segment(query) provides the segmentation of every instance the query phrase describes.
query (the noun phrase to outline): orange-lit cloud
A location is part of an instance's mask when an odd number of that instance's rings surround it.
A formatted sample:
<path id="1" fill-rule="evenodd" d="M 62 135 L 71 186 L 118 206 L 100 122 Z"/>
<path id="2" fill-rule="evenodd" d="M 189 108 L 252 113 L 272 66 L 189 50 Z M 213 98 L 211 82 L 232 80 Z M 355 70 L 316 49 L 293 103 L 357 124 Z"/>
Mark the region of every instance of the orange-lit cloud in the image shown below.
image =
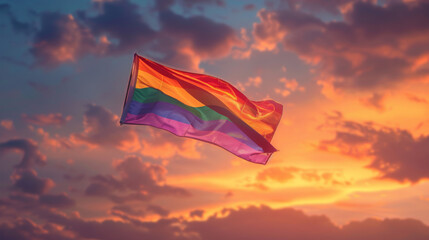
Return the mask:
<path id="1" fill-rule="evenodd" d="M 51 147 L 56 148 L 61 148 L 59 147 L 67 148 L 71 148 L 71 144 L 72 145 L 68 139 L 60 136 L 57 133 L 54 137 L 50 137 L 52 136 L 42 128 L 34 128 L 34 127 L 30 125 L 29 128 L 30 130 L 35 132 L 42 137 L 43 141 L 43 143 Z"/>
<path id="2" fill-rule="evenodd" d="M 237 88 L 241 91 L 245 91 L 247 87 L 259 87 L 263 80 L 262 79 L 260 76 L 257 76 L 253 77 L 249 77 L 247 82 L 243 83 L 239 82 L 237 85 Z"/>
<path id="3" fill-rule="evenodd" d="M 30 51 L 35 56 L 38 61 L 38 64 L 46 66 L 54 66 L 66 62 L 74 62 L 79 58 L 89 53 L 96 54 L 102 53 L 108 45 L 105 41 L 98 43 L 96 37 L 92 34 L 90 29 L 76 20 L 73 15 L 69 14 L 53 13 L 43 13 L 41 17 L 41 29 L 36 33 L 33 45 Z"/>
<path id="4" fill-rule="evenodd" d="M 421 103 L 429 103 L 429 102 L 426 98 L 417 96 L 413 94 L 407 93 L 406 95 L 409 100 L 414 102 Z"/>
<path id="5" fill-rule="evenodd" d="M 328 126 L 334 127 L 335 131 L 335 137 L 330 140 L 323 140 L 319 142 L 318 148 L 325 151 L 336 152 L 357 158 L 368 158 L 372 160 L 367 167 L 376 170 L 380 172 L 380 178 L 393 179 L 399 181 L 409 181 L 414 183 L 429 177 L 427 173 L 426 160 L 429 153 L 429 136 L 425 136 L 415 137 L 407 130 L 383 126 L 370 122 L 363 123 L 346 120 L 340 115 L 328 119 Z"/>
<path id="6" fill-rule="evenodd" d="M 276 49 L 278 44 L 282 44 L 285 50 L 292 51 L 309 64 L 316 67 L 317 79 L 322 86 L 343 89 L 370 89 L 391 87 L 398 83 L 411 80 L 422 81 L 428 77 L 428 51 L 425 47 L 429 41 L 428 33 L 429 29 L 424 23 L 427 16 L 424 12 L 429 8 L 427 2 L 406 3 L 396 2 L 387 4 L 383 6 L 368 2 L 356 2 L 351 9 L 344 14 L 344 21 L 325 22 L 315 16 L 299 10 L 279 10 L 275 11 L 261 10 L 258 15 L 262 22 L 254 24 L 253 33 L 255 40 L 255 48 L 261 51 Z M 398 14 L 404 17 L 398 19 Z"/>
<path id="7" fill-rule="evenodd" d="M 30 124 L 32 124 L 44 126 L 50 125 L 57 126 L 61 126 L 65 124 L 69 121 L 70 121 L 72 117 L 70 116 L 64 116 L 60 113 L 51 113 L 49 114 L 36 114 L 32 115 L 22 114 L 21 116 L 24 121 Z"/>
<path id="8" fill-rule="evenodd" d="M 5 129 L 8 130 L 12 130 L 14 127 L 13 121 L 11 120 L 5 119 L 0 121 L 0 125 Z"/>
<path id="9" fill-rule="evenodd" d="M 214 59 L 224 57 L 231 53 L 233 47 L 244 47 L 245 43 L 234 29 L 225 24 L 217 22 L 203 16 L 184 17 L 169 10 L 160 13 L 160 23 L 162 27 L 159 33 L 160 38 L 155 48 L 159 50 L 167 53 L 164 61 L 170 64 L 192 70 L 198 71 L 202 71 L 199 67 L 199 63 L 203 60 Z M 205 30 L 210 29 L 210 31 Z"/>
<path id="10" fill-rule="evenodd" d="M 275 92 L 283 96 L 284 97 L 286 97 L 291 94 L 291 92 L 299 91 L 301 92 L 305 91 L 305 88 L 301 86 L 299 86 L 299 83 L 295 80 L 297 79 L 288 79 L 283 77 L 278 80 L 282 83 L 284 83 L 284 87 L 283 89 L 277 88 L 276 87 Z"/>

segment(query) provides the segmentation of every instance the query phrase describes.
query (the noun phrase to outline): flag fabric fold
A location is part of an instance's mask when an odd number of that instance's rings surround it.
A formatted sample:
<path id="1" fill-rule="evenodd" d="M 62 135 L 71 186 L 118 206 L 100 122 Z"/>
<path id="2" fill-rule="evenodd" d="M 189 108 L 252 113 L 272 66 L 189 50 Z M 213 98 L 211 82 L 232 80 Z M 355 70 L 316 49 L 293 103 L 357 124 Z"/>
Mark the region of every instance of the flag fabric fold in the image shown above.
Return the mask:
<path id="1" fill-rule="evenodd" d="M 230 84 L 216 77 L 182 71 L 170 68 L 135 54 L 120 123 L 127 124 L 148 125 L 166 130 L 178 136 L 189 137 L 217 145 L 244 159 L 256 163 L 266 164 L 271 155 L 277 150 L 270 143 L 282 115 L 282 105 L 272 100 L 258 101 L 252 101 Z"/>

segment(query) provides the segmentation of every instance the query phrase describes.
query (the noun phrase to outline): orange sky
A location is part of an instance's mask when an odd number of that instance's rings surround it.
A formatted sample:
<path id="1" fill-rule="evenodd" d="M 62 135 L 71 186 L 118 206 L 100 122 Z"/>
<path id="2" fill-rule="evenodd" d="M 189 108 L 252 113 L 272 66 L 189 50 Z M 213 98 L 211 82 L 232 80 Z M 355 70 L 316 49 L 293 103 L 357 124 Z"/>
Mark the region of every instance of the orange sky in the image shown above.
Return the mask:
<path id="1" fill-rule="evenodd" d="M 1 32 L 0 135 L 0 239 L 149 239 L 380 239 L 429 239 L 429 83 L 429 4 L 422 0 L 370 0 L 314 1 L 310 0 L 242 1 L 211 0 L 137 1 L 127 0 L 70 2 L 62 4 L 48 1 L 40 3 L 0 1 Z M 250 163 L 216 146 L 196 140 L 177 137 L 165 131 L 145 126 L 118 125 L 134 52 L 174 68 L 216 76 L 232 84 L 252 100 L 272 99 L 284 105 L 283 116 L 271 143 L 278 149 L 266 165 Z"/>

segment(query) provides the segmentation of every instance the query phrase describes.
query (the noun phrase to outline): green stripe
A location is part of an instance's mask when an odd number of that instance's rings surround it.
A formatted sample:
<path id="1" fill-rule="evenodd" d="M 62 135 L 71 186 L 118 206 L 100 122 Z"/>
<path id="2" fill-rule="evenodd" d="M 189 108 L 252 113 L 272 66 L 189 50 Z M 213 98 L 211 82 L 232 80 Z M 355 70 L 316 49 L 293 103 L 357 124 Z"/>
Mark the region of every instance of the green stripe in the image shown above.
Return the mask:
<path id="1" fill-rule="evenodd" d="M 191 107 L 163 93 L 159 90 L 152 88 L 148 88 L 138 89 L 134 89 L 133 100 L 142 103 L 147 103 L 158 102 L 158 101 L 170 103 L 178 106 L 192 113 L 196 116 L 205 121 L 210 120 L 216 120 L 225 119 L 229 120 L 229 118 L 221 114 L 206 106 L 198 107 Z"/>

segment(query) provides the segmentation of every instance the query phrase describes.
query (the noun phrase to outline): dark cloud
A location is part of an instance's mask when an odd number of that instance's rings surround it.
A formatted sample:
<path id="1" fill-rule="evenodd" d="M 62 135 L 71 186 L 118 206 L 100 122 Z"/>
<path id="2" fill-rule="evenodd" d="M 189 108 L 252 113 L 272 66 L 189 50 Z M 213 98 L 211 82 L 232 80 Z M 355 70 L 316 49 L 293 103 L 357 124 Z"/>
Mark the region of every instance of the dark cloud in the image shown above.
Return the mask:
<path id="1" fill-rule="evenodd" d="M 24 155 L 20 163 L 15 166 L 18 169 L 27 169 L 31 167 L 35 164 L 44 165 L 46 162 L 46 157 L 40 152 L 38 148 L 37 143 L 30 139 L 15 139 L 0 143 L 0 154 L 13 150 L 17 150 L 23 153 Z"/>
<path id="2" fill-rule="evenodd" d="M 52 222 L 75 234 L 76 238 L 89 239 L 101 239 L 105 240 L 126 239 L 132 240 L 147 239 L 183 240 L 188 239 L 197 239 L 194 237 L 184 237 L 181 228 L 176 225 L 180 222 L 176 219 L 162 219 L 156 222 L 143 222 L 134 218 L 124 219 L 121 221 L 106 220 L 102 221 L 96 221 L 86 220 L 79 217 L 72 217 L 53 211 L 44 211 L 38 213 L 39 217 L 49 222 Z"/>
<path id="3" fill-rule="evenodd" d="M 159 18 L 161 26 L 158 44 L 154 47 L 159 51 L 164 53 L 163 61 L 175 66 L 181 67 L 194 70 L 198 69 L 199 62 L 204 59 L 211 59 L 223 57 L 229 54 L 232 48 L 236 46 L 243 46 L 243 42 L 238 36 L 235 30 L 226 24 L 216 22 L 203 16 L 184 17 L 169 10 L 159 12 Z"/>
<path id="4" fill-rule="evenodd" d="M 30 240 L 34 239 L 55 240 L 67 240 L 78 239 L 72 234 L 66 231 L 59 230 L 57 226 L 53 224 L 47 224 L 44 226 L 39 225 L 29 219 L 23 218 L 19 218 L 13 221 L 6 223 L 2 223 L 0 226 L 0 239 L 15 240 Z"/>
<path id="5" fill-rule="evenodd" d="M 148 213 L 144 210 L 140 209 L 136 209 L 128 205 L 116 205 L 111 208 L 111 213 L 114 215 L 118 213 L 124 213 L 128 215 L 142 217 L 146 215 Z"/>
<path id="6" fill-rule="evenodd" d="M 340 115 L 329 117 L 325 127 L 332 127 L 336 130 L 334 139 L 320 141 L 318 147 L 320 150 L 337 152 L 346 155 L 359 159 L 366 157 L 371 158 L 371 163 L 366 167 L 376 170 L 381 174 L 381 178 L 391 179 L 399 181 L 409 181 L 415 183 L 422 179 L 429 178 L 429 171 L 427 161 L 429 158 L 429 136 L 423 135 L 415 138 L 409 131 L 401 129 L 381 126 L 371 122 L 362 123 L 346 120 Z"/>
<path id="7" fill-rule="evenodd" d="M 345 21 L 338 21 L 324 22 L 313 15 L 297 10 L 283 10 L 273 11 L 261 10 L 259 14 L 261 22 L 254 25 L 255 48 L 262 50 L 274 50 L 278 43 L 282 43 L 284 49 L 294 52 L 307 62 L 317 67 L 318 83 L 325 87 L 326 92 L 329 88 L 342 89 L 373 89 L 381 87 L 385 88 L 406 80 L 423 80 L 429 76 L 429 69 L 423 58 L 429 53 L 428 45 L 429 41 L 429 25 L 425 24 L 429 19 L 429 3 L 423 2 L 407 3 L 397 2 L 385 5 L 377 5 L 370 2 L 357 2 L 344 14 Z"/>
<path id="8" fill-rule="evenodd" d="M 158 215 L 162 217 L 167 217 L 170 213 L 170 211 L 160 206 L 156 205 L 152 205 L 150 204 L 143 209 L 136 209 L 128 205 L 120 204 L 122 205 L 115 205 L 115 206 L 111 208 L 111 214 L 120 217 L 124 219 L 128 219 L 131 217 L 143 217 L 147 215 L 149 213 L 153 213 Z"/>
<path id="9" fill-rule="evenodd" d="M 386 219 L 384 220 L 368 219 L 361 222 L 355 221 L 343 226 L 342 230 L 343 234 L 343 239 L 357 240 L 364 239 L 377 239 L 377 236 L 383 236 L 383 238 L 395 240 L 404 239 L 412 239 L 421 240 L 425 239 L 429 237 L 429 231 L 428 227 L 421 222 L 417 220 L 411 219 Z"/>
<path id="10" fill-rule="evenodd" d="M 227 217 L 221 218 L 214 216 L 209 217 L 206 221 L 198 221 L 189 223 L 187 227 L 187 231 L 194 231 L 199 233 L 202 239 L 208 240 L 215 239 L 247 239 L 251 240 L 256 239 L 331 239 L 338 239 L 339 229 L 333 225 L 331 221 L 326 216 L 308 216 L 301 212 L 296 210 L 290 209 L 273 210 L 265 206 L 259 207 L 251 207 L 244 209 L 233 210 L 229 209 L 224 210 L 224 213 L 227 213 Z M 308 226 L 312 226 L 310 231 L 304 231 Z M 222 231 L 217 230 L 222 229 Z"/>
<path id="11" fill-rule="evenodd" d="M 35 58 L 37 66 L 54 67 L 66 62 L 73 62 L 87 55 L 106 56 L 121 54 L 129 54 L 143 50 L 157 59 L 176 66 L 199 71 L 198 67 L 201 60 L 220 58 L 228 55 L 233 47 L 245 45 L 233 28 L 225 24 L 216 22 L 204 16 L 197 16 L 185 17 L 172 12 L 170 8 L 173 4 L 178 3 L 186 9 L 196 7 L 202 10 L 202 6 L 209 5 L 223 6 L 224 2 L 220 0 L 210 0 L 200 1 L 190 0 L 168 1 L 156 1 L 156 10 L 159 14 L 159 23 L 161 29 L 152 28 L 141 12 L 138 5 L 126 0 L 120 1 L 95 1 L 91 9 L 78 11 L 74 14 L 67 14 L 56 12 L 43 12 L 36 16 L 40 21 L 40 25 L 34 32 L 34 37 L 32 41 L 30 51 Z M 156 14 L 147 17 L 153 18 Z"/>
<path id="12" fill-rule="evenodd" d="M 78 174 L 74 175 L 66 173 L 66 174 L 63 175 L 63 178 L 66 180 L 74 182 L 79 182 L 83 180 L 84 178 L 85 180 L 85 174 Z"/>
<path id="13" fill-rule="evenodd" d="M 121 150 L 128 151 L 135 151 L 139 149 L 140 145 L 137 135 L 130 127 L 120 127 L 118 123 L 120 119 L 109 110 L 101 106 L 89 104 L 84 115 L 84 131 L 80 133 L 71 134 L 71 141 L 80 144 L 87 144 L 92 146 L 115 147 Z"/>
<path id="14" fill-rule="evenodd" d="M 204 214 L 205 211 L 201 209 L 198 209 L 191 211 L 189 214 L 190 217 L 197 217 L 201 218 L 205 215 Z"/>
<path id="15" fill-rule="evenodd" d="M 35 32 L 30 51 L 35 58 L 37 65 L 48 67 L 54 67 L 66 62 L 73 62 L 85 56 L 90 55 L 100 56 L 127 53 L 132 53 L 143 47 L 152 40 L 156 32 L 147 25 L 139 11 L 138 5 L 132 3 L 126 0 L 122 1 L 109 1 L 95 2 L 92 10 L 99 10 L 96 14 L 87 14 L 92 11 L 79 11 L 75 14 L 66 14 L 58 12 L 44 12 L 37 15 L 40 20 L 40 26 Z"/>
<path id="16" fill-rule="evenodd" d="M 348 10 L 346 9 L 352 6 L 350 5 L 361 0 L 326 0 L 322 1 L 314 0 L 284 0 L 287 4 L 290 9 L 296 10 L 300 9 L 302 10 L 306 10 L 312 12 L 319 12 L 324 11 L 333 14 L 340 14 L 343 10 L 343 12 Z"/>
<path id="17" fill-rule="evenodd" d="M 66 193 L 62 193 L 58 194 L 44 194 L 40 196 L 39 200 L 41 204 L 51 207 L 60 208 L 67 208 L 75 206 L 75 200 L 71 199 Z"/>
<path id="18" fill-rule="evenodd" d="M 67 122 L 71 120 L 71 116 L 64 116 L 60 113 L 52 113 L 48 114 L 36 114 L 32 115 L 22 114 L 21 116 L 24 121 L 30 124 L 32 124 L 44 126 L 50 125 L 57 126 L 62 126 L 66 124 Z"/>
<path id="19" fill-rule="evenodd" d="M 232 44 L 238 40 L 235 32 L 232 28 L 225 24 L 215 22 L 203 16 L 197 16 L 186 18 L 171 11 L 164 11 L 160 13 L 160 22 L 162 26 L 162 31 L 177 37 L 180 39 L 189 40 L 190 47 L 201 55 L 209 55 L 214 57 L 218 54 L 220 55 L 224 54 L 228 51 Z"/>
<path id="20" fill-rule="evenodd" d="M 86 195 L 91 196 L 108 197 L 113 201 L 119 203 L 136 200 L 139 201 L 150 201 L 153 197 L 161 195 L 168 195 L 181 197 L 185 197 L 191 195 L 188 191 L 182 188 L 171 186 L 165 183 L 165 176 L 167 172 L 163 166 L 142 161 L 139 157 L 128 157 L 126 159 L 116 162 L 114 166 L 116 171 L 118 172 L 118 176 L 108 175 L 100 175 L 94 176 L 91 180 L 91 184 L 86 188 L 85 193 Z M 128 193 L 122 194 L 117 194 L 120 192 L 124 193 L 124 192 L 128 191 Z"/>
<path id="21" fill-rule="evenodd" d="M 30 51 L 36 59 L 36 64 L 48 67 L 56 66 L 59 64 L 66 62 L 72 62 L 88 54 L 103 54 L 108 45 L 105 38 L 98 39 L 94 36 L 89 28 L 76 19 L 70 14 L 66 14 L 55 12 L 47 12 L 40 15 L 40 27 L 35 34 L 33 42 Z"/>
<path id="22" fill-rule="evenodd" d="M 0 4 L 0 14 L 4 14 L 8 17 L 11 24 L 13 30 L 18 33 L 30 34 L 31 33 L 34 31 L 34 26 L 31 25 L 31 24 L 24 22 L 18 20 L 11 10 L 11 6 L 9 4 L 3 3 L 4 4 Z"/>
<path id="23" fill-rule="evenodd" d="M 169 210 L 157 205 L 148 205 L 146 209 L 148 210 L 146 211 L 152 212 L 162 217 L 167 217 L 170 213 L 170 211 Z"/>
<path id="24" fill-rule="evenodd" d="M 13 184 L 13 188 L 17 190 L 21 191 L 25 193 L 35 194 L 39 195 L 45 193 L 54 186 L 54 182 L 51 179 L 47 178 L 42 178 L 38 177 L 36 171 L 35 171 L 31 169 L 17 169 L 11 177 L 14 183 Z"/>
<path id="25" fill-rule="evenodd" d="M 390 219 L 380 220 L 370 219 L 360 222 L 353 222 L 340 228 L 336 226 L 325 216 L 309 216 L 300 211 L 292 209 L 281 209 L 275 210 L 265 206 L 259 207 L 250 207 L 236 210 L 228 209 L 223 211 L 227 213 L 227 217 L 221 217 L 211 216 L 205 221 L 197 221 L 188 223 L 186 230 L 199 233 L 201 239 L 209 240 L 214 239 L 246 239 L 250 240 L 257 239 L 299 239 L 303 240 L 307 239 L 334 240 L 365 239 L 369 240 L 382 238 L 398 240 L 403 239 L 424 239 L 429 237 L 429 227 L 425 225 L 420 221 L 408 219 L 404 220 L 394 219 Z"/>
<path id="26" fill-rule="evenodd" d="M 266 206 L 251 206 L 246 208 L 232 209 L 224 209 L 204 220 L 200 219 L 193 221 L 177 218 L 162 219 L 150 222 L 124 216 L 121 221 L 107 220 L 95 221 L 82 218 L 77 214 L 67 214 L 51 209 L 46 209 L 33 213 L 38 220 L 46 223 L 42 226 L 28 219 L 20 219 L 0 224 L 0 239 L 67 239 L 66 237 L 74 239 L 155 239 L 176 240 L 247 239 L 251 240 L 255 239 L 288 239 L 353 240 L 357 239 L 377 240 L 381 237 L 393 240 L 411 239 L 416 240 L 423 240 L 429 238 L 429 227 L 418 220 L 410 219 L 368 219 L 361 221 L 354 221 L 341 227 L 334 225 L 328 217 L 321 215 L 307 215 L 301 211 L 289 208 L 279 209 L 272 209 Z"/>
<path id="27" fill-rule="evenodd" d="M 93 35 L 98 36 L 105 36 L 113 42 L 109 44 L 108 54 L 114 54 L 128 52 L 130 53 L 135 52 L 140 48 L 152 40 L 156 33 L 145 21 L 139 11 L 139 6 L 128 1 L 105 1 L 100 3 L 99 14 L 93 17 L 87 17 L 85 12 L 79 12 L 78 15 L 89 27 Z"/>
<path id="28" fill-rule="evenodd" d="M 196 7 L 197 9 L 202 10 L 204 6 L 214 5 L 217 6 L 222 7 L 226 6 L 224 0 L 159 0 L 155 1 L 155 8 L 158 10 L 163 10 L 170 9 L 173 5 L 177 4 L 183 7 L 185 10 Z"/>

